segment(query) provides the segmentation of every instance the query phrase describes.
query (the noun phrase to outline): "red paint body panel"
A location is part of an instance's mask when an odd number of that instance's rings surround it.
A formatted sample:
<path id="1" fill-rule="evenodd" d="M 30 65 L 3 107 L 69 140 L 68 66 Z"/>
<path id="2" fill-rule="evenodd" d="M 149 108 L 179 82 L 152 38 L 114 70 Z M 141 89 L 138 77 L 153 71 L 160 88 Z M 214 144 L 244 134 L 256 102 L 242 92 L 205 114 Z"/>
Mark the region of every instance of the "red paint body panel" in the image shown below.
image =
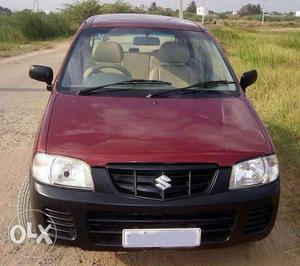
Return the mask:
<path id="1" fill-rule="evenodd" d="M 33 156 L 37 150 L 40 152 L 46 152 L 47 148 L 46 146 L 47 144 L 48 133 L 49 125 L 53 108 L 57 93 L 53 93 L 48 100 L 47 107 L 45 112 L 41 123 L 36 136 L 33 148 Z"/>
<path id="2" fill-rule="evenodd" d="M 119 27 L 138 28 L 152 28 L 169 29 L 188 30 L 192 30 L 197 31 L 206 29 L 192 22 L 187 20 L 183 20 L 172 17 L 161 16 L 157 15 L 137 14 L 108 14 L 106 15 L 97 16 L 90 20 L 90 25 L 87 27 L 114 27 L 121 28 Z"/>
<path id="3" fill-rule="evenodd" d="M 85 96 L 77 96 L 58 94 L 50 123 L 47 145 L 47 153 L 58 154 L 82 159 L 91 165 L 101 166 L 115 162 L 155 162 L 170 163 L 174 162 L 203 163 L 217 163 L 222 166 L 231 166 L 238 161 L 249 158 L 271 153 L 268 143 L 257 121 L 248 106 L 242 98 L 212 98 L 190 99 L 161 99 Z"/>

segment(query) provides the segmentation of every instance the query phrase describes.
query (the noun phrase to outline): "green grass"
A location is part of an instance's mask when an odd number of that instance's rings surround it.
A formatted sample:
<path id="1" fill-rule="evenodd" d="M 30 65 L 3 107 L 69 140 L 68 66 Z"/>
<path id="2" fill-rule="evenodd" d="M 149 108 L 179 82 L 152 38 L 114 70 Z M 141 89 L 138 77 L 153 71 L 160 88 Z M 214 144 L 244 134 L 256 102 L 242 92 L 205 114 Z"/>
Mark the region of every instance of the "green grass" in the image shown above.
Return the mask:
<path id="1" fill-rule="evenodd" d="M 0 15 L 0 42 L 14 42 L 23 43 L 33 41 L 42 41 L 51 39 L 63 36 L 67 36 L 71 33 L 68 24 L 62 15 L 53 13 L 48 14 L 42 13 L 33 13 L 29 11 L 24 11 L 15 13 L 11 15 Z"/>
<path id="2" fill-rule="evenodd" d="M 52 13 L 48 14 L 42 13 L 32 13 L 29 11 L 21 11 L 23 12 L 18 12 L 11 15 L 0 15 L 0 53 L 4 51 L 15 50 L 21 50 L 22 47 L 27 44 L 37 43 L 42 41 L 46 41 L 69 36 L 71 33 L 70 27 L 64 18 L 62 14 L 56 14 Z"/>
<path id="3" fill-rule="evenodd" d="M 288 173 L 293 172 L 295 176 L 299 175 L 300 157 L 300 49 L 300 33 L 299 29 L 291 30 L 268 28 L 231 25 L 226 25 L 215 26 L 211 29 L 224 48 L 236 72 L 239 76 L 244 72 L 251 69 L 257 69 L 259 73 L 259 78 L 257 83 L 247 89 L 247 95 L 262 119 L 266 125 L 276 147 L 281 163 Z"/>

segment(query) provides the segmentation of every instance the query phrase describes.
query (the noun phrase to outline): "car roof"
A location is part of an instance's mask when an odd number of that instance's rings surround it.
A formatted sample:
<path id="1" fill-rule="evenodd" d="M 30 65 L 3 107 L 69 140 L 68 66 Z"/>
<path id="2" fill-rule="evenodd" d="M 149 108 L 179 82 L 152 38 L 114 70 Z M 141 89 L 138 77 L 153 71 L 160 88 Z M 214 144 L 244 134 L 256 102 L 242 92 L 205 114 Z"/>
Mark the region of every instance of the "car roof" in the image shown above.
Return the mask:
<path id="1" fill-rule="evenodd" d="M 157 15 L 139 14 L 107 14 L 101 15 L 94 16 L 88 19 L 85 23 L 87 28 L 92 27 L 92 28 L 97 27 L 119 27 L 142 28 L 155 28 L 174 29 L 185 30 L 202 31 L 206 31 L 206 29 L 198 24 L 187 20 L 171 17 Z"/>

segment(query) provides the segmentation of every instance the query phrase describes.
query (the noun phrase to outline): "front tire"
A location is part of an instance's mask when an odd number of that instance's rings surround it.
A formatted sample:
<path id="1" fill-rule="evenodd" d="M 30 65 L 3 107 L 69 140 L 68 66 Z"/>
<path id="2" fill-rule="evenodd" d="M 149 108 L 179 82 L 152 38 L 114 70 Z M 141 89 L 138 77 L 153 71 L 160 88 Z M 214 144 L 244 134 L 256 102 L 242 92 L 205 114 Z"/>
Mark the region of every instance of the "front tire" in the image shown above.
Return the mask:
<path id="1" fill-rule="evenodd" d="M 17 202 L 17 211 L 19 222 L 25 229 L 28 223 L 32 223 L 32 220 L 31 213 L 29 212 L 31 204 L 30 189 L 30 180 L 29 175 L 26 175 L 20 189 Z"/>

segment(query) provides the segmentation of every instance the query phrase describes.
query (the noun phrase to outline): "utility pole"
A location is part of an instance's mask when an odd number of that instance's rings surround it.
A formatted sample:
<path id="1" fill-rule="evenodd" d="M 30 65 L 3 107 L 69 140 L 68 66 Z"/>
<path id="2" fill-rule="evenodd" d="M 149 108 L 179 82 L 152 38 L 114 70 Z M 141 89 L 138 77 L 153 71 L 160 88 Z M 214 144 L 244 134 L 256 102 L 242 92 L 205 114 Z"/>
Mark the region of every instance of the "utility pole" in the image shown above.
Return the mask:
<path id="1" fill-rule="evenodd" d="M 33 3 L 32 13 L 33 12 L 39 12 L 39 0 L 34 0 Z"/>
<path id="2" fill-rule="evenodd" d="M 264 4 L 263 2 L 263 9 L 262 20 L 262 24 L 261 22 L 262 26 L 263 26 L 265 22 L 266 7 L 266 5 L 268 1 L 269 0 L 263 0 Z"/>
<path id="3" fill-rule="evenodd" d="M 183 19 L 183 7 L 182 0 L 178 0 L 178 4 L 179 14 L 179 18 Z"/>
<path id="4" fill-rule="evenodd" d="M 263 9 L 262 20 L 262 26 L 264 26 L 265 18 L 265 9 Z"/>
<path id="5" fill-rule="evenodd" d="M 206 0 L 203 0 L 203 2 L 204 14 L 202 16 L 202 25 L 204 25 L 205 20 L 206 6 Z"/>

